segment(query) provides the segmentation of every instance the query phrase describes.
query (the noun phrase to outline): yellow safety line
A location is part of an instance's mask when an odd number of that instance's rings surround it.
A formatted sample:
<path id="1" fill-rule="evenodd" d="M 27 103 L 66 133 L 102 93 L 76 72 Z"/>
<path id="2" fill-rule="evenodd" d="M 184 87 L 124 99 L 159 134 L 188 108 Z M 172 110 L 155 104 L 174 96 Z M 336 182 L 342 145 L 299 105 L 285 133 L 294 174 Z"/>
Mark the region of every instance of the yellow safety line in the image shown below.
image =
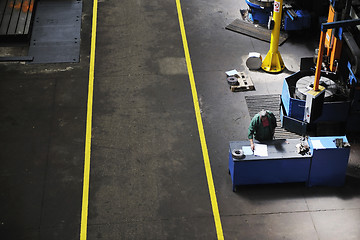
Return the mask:
<path id="1" fill-rule="evenodd" d="M 96 37 L 97 13 L 97 0 L 93 0 L 93 5 L 92 31 L 91 44 L 90 60 L 89 77 L 88 91 L 87 114 L 86 129 L 85 152 L 84 172 L 83 181 L 83 187 L 82 206 L 81 219 L 80 240 L 87 240 L 87 231 L 88 209 L 89 188 L 90 168 L 91 141 L 92 117 L 93 97 L 94 71 L 95 59 Z"/>
<path id="2" fill-rule="evenodd" d="M 211 168 L 205 136 L 200 110 L 196 87 L 194 77 L 190 56 L 188 46 L 184 24 L 181 7 L 180 0 L 176 0 L 177 9 L 179 22 L 185 55 L 187 67 L 191 88 L 193 98 L 194 106 L 198 128 L 201 145 L 202 149 L 204 164 L 206 172 L 207 179 L 212 208 L 218 240 L 219 239 L 224 239 L 222 227 L 220 217 L 214 185 Z"/>

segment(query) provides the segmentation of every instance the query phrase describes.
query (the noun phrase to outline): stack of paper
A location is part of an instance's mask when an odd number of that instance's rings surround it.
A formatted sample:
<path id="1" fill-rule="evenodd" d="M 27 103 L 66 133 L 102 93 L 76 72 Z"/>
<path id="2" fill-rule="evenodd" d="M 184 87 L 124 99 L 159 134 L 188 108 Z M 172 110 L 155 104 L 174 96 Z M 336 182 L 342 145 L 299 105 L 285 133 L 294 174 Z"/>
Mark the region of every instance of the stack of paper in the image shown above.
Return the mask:
<path id="1" fill-rule="evenodd" d="M 256 156 L 260 156 L 264 157 L 268 156 L 268 154 L 267 145 L 265 144 L 255 144 L 254 155 Z"/>

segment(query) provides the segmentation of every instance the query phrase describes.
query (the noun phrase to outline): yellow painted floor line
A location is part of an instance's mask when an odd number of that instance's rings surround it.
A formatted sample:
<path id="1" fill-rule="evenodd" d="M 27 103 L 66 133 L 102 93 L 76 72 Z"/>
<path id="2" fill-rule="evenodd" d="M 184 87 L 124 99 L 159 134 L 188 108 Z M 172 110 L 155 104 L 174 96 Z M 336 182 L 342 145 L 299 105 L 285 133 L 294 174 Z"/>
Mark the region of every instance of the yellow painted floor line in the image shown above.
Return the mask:
<path id="1" fill-rule="evenodd" d="M 215 225 L 218 239 L 224 239 L 222 227 L 217 201 L 215 189 L 212 174 L 210 162 L 208 152 L 202 120 L 195 82 L 191 61 L 188 46 L 185 29 L 182 13 L 181 7 L 180 0 L 176 0 L 177 10 L 182 39 L 185 55 L 187 67 L 191 88 L 198 129 L 202 150 L 208 185 L 211 202 Z"/>
<path id="2" fill-rule="evenodd" d="M 97 15 L 97 0 L 93 0 L 93 5 L 92 31 L 91 42 L 90 62 L 89 73 L 88 93 L 87 112 L 86 128 L 85 151 L 84 170 L 83 183 L 82 207 L 81 218 L 80 240 L 87 240 L 87 231 L 88 209 L 89 190 L 90 170 L 91 141 L 92 118 L 93 98 L 94 72 L 95 59 L 96 37 Z"/>

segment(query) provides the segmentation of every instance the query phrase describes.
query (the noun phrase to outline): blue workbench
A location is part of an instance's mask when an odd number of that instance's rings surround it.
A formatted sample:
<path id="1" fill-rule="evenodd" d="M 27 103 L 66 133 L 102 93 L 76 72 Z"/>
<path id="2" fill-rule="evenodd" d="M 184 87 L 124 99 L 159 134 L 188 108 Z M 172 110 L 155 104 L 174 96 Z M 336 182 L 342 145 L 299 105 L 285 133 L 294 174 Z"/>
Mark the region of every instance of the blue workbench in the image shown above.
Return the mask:
<path id="1" fill-rule="evenodd" d="M 233 149 L 242 149 L 242 147 L 250 147 L 249 141 L 234 141 L 230 142 L 229 155 L 229 171 L 232 181 L 233 191 L 236 191 L 236 186 L 242 185 L 259 184 L 299 182 L 305 182 L 307 186 L 342 186 L 345 181 L 346 173 L 350 151 L 350 144 L 346 147 L 336 147 L 336 139 L 341 139 L 344 143 L 348 143 L 346 136 L 338 136 L 334 137 L 310 137 L 307 142 L 311 150 L 305 155 L 298 154 L 296 145 L 301 143 L 301 139 L 274 140 L 261 143 L 267 145 L 268 155 L 263 157 L 252 155 L 247 155 L 242 159 L 237 159 L 232 156 Z"/>
<path id="2" fill-rule="evenodd" d="M 268 152 L 268 156 L 263 157 L 252 155 L 248 155 L 243 159 L 235 159 L 232 155 L 232 150 L 237 149 L 242 149 L 243 146 L 248 146 L 250 145 L 249 141 L 234 141 L 230 142 L 229 157 L 229 170 L 233 185 L 233 191 L 235 191 L 237 185 L 260 184 L 293 182 L 303 182 L 307 183 L 310 169 L 311 155 L 302 155 L 297 153 L 296 144 L 300 143 L 300 139 L 290 139 L 286 140 L 275 140 L 266 142 L 262 142 L 262 144 L 267 144 Z"/>

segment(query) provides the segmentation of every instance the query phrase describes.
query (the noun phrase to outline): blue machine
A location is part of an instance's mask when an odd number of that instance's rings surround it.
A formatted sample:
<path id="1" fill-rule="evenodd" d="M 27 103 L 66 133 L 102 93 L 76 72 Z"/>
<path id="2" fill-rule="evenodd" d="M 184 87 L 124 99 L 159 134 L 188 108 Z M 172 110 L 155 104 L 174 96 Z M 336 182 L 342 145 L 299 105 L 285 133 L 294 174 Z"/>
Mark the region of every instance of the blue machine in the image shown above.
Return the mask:
<path id="1" fill-rule="evenodd" d="M 284 15 L 282 19 L 283 24 L 283 29 L 286 31 L 293 31 L 306 29 L 310 28 L 311 24 L 311 16 L 309 12 L 305 10 L 294 10 L 290 7 L 286 7 L 284 10 Z M 269 0 L 270 1 L 250 0 L 245 0 L 249 7 L 248 18 L 254 23 L 262 25 L 268 25 L 269 18 L 272 14 L 273 8 L 273 1 Z"/>
<path id="2" fill-rule="evenodd" d="M 298 80 L 305 76 L 309 76 L 314 74 L 313 71 L 302 70 L 291 75 L 285 78 L 282 91 L 281 98 L 281 121 L 284 128 L 288 130 L 305 136 L 307 129 L 307 123 L 304 122 L 304 112 L 306 100 L 298 99 L 294 97 L 295 91 L 295 85 Z M 351 101 L 334 101 L 332 102 L 326 102 L 323 104 L 322 113 L 318 119 L 314 121 L 314 124 L 321 122 L 334 122 L 343 123 L 347 122 L 351 105 Z"/>
<path id="3" fill-rule="evenodd" d="M 360 97 L 359 84 L 358 79 L 360 75 L 360 48 L 356 39 L 359 39 L 360 33 L 356 27 L 360 25 L 360 21 L 357 17 L 351 16 L 349 11 L 342 14 L 346 5 L 348 11 L 351 5 L 349 1 L 345 2 L 335 1 L 331 1 L 329 12 L 329 18 L 328 22 L 321 25 L 321 36 L 319 49 L 324 49 L 324 44 L 327 51 L 320 51 L 317 55 L 317 65 L 315 69 L 313 56 L 300 64 L 300 71 L 284 79 L 281 100 L 281 113 L 280 113 L 282 125 L 285 129 L 305 136 L 308 129 L 317 130 L 316 135 L 340 135 L 351 132 L 360 131 L 359 123 L 360 119 L 360 106 L 359 101 Z M 316 88 L 315 83 L 325 88 L 325 96 L 324 103 L 315 113 L 313 119 L 308 120 L 309 116 L 314 114 L 311 112 L 306 114 L 306 118 L 304 118 L 305 111 L 308 111 L 309 107 L 306 103 L 307 96 L 311 96 L 310 89 Z M 326 99 L 326 91 L 330 92 L 333 97 Z M 331 127 L 321 129 L 326 131 L 322 133 L 318 129 L 327 125 Z M 326 61 L 320 60 L 326 55 Z M 341 49 L 346 49 L 346 51 L 341 51 Z M 325 66 L 322 71 L 323 64 Z M 311 80 L 310 85 L 308 80 Z M 323 83 L 320 82 L 324 79 Z"/>
<path id="4" fill-rule="evenodd" d="M 307 29 L 311 27 L 311 16 L 309 12 L 305 10 L 293 10 L 294 15 L 291 13 L 287 13 L 290 11 L 285 11 L 286 14 L 285 14 L 283 18 L 284 30 L 289 31 L 293 31 Z"/>
<path id="5" fill-rule="evenodd" d="M 263 25 L 267 25 L 269 20 L 269 16 L 271 15 L 273 8 L 272 4 L 271 2 L 263 6 L 250 2 L 252 0 L 245 0 L 248 5 L 250 9 L 249 14 L 248 13 L 249 18 L 253 23 L 257 23 Z"/>

